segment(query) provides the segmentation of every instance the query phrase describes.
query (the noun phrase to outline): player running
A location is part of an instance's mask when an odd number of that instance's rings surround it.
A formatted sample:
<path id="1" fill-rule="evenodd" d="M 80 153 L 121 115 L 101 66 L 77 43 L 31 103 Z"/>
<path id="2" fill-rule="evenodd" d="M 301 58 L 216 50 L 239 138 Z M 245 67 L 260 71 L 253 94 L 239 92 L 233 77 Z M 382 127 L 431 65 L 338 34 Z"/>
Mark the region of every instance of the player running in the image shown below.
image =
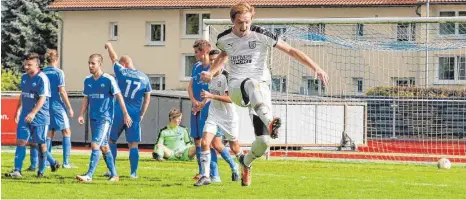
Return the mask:
<path id="1" fill-rule="evenodd" d="M 201 95 L 204 98 L 212 101 L 209 110 L 209 114 L 204 127 L 204 133 L 201 144 L 202 144 L 201 165 L 204 171 L 203 176 L 193 185 L 196 186 L 208 185 L 212 182 L 208 176 L 209 172 L 210 174 L 208 165 L 211 159 L 211 152 L 209 151 L 209 147 L 214 140 L 220 140 L 220 138 L 213 135 L 220 129 L 230 143 L 230 146 L 233 152 L 238 155 L 242 155 L 242 151 L 237 141 L 239 129 L 239 119 L 237 114 L 235 105 L 233 105 L 228 93 L 227 84 L 228 76 L 228 72 L 222 69 L 222 71 L 218 71 L 210 82 L 209 85 L 209 92 L 203 91 Z M 229 165 L 232 169 L 232 180 L 237 182 L 239 175 L 237 169 L 236 163 Z M 220 152 L 229 156 L 229 153 L 222 143 L 223 148 Z"/>
<path id="2" fill-rule="evenodd" d="M 224 62 L 228 59 L 230 63 L 230 74 L 228 82 L 229 92 L 232 101 L 239 106 L 244 106 L 249 108 L 256 138 L 252 145 L 251 150 L 246 156 L 241 156 L 239 160 L 242 166 L 242 186 L 249 186 L 251 183 L 251 165 L 253 160 L 261 157 L 270 146 L 270 138 L 277 138 L 281 122 L 280 118 L 273 116 L 272 111 L 271 94 L 270 90 L 271 76 L 267 66 L 267 55 L 269 47 L 275 47 L 292 57 L 311 69 L 315 71 L 317 77 L 321 80 L 325 86 L 328 82 L 328 76 L 319 66 L 301 51 L 290 46 L 281 40 L 274 34 L 260 27 L 251 24 L 255 12 L 255 8 L 246 3 L 238 3 L 231 8 L 230 13 L 230 17 L 234 26 L 219 34 L 217 38 L 217 46 L 222 52 L 208 71 L 202 73 L 202 79 L 207 82 L 211 80 L 213 75 L 222 68 Z"/>

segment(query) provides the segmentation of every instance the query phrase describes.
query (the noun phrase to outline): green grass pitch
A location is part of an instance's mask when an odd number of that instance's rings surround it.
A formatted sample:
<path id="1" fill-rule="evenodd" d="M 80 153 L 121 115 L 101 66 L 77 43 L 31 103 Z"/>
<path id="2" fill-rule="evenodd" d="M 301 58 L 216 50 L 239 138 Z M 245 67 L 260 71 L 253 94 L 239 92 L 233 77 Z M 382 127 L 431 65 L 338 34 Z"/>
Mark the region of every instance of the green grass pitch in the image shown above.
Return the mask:
<path id="1" fill-rule="evenodd" d="M 232 182 L 230 170 L 223 160 L 219 159 L 222 182 L 203 187 L 194 187 L 192 178 L 196 173 L 198 165 L 194 162 L 157 162 L 151 159 L 149 153 L 141 153 L 138 175 L 138 179 L 129 179 L 129 161 L 127 157 L 128 153 L 119 152 L 117 162 L 117 169 L 121 179 L 118 183 L 109 183 L 102 175 L 106 169 L 104 160 L 101 159 L 92 183 L 80 183 L 74 177 L 87 171 L 89 159 L 89 153 L 72 154 L 71 162 L 79 168 L 71 169 L 61 169 L 56 173 L 52 173 L 47 169 L 45 178 L 37 179 L 34 172 L 23 172 L 23 177 L 19 179 L 2 178 L 1 198 L 12 199 L 18 198 L 25 199 L 33 198 L 38 199 L 71 199 L 90 198 L 94 199 L 113 198 L 124 199 L 180 198 L 215 199 L 224 198 L 233 199 L 237 198 L 258 199 L 283 198 L 427 198 L 453 199 L 466 198 L 466 167 L 454 165 L 451 170 L 440 170 L 432 165 L 369 163 L 297 160 L 256 160 L 253 165 L 252 174 L 252 186 L 243 188 L 239 182 Z M 3 151 L 2 156 L 2 175 L 13 168 L 14 153 Z M 29 164 L 29 157 L 27 154 L 23 168 L 27 168 Z M 53 155 L 61 160 L 61 154 L 58 152 Z"/>

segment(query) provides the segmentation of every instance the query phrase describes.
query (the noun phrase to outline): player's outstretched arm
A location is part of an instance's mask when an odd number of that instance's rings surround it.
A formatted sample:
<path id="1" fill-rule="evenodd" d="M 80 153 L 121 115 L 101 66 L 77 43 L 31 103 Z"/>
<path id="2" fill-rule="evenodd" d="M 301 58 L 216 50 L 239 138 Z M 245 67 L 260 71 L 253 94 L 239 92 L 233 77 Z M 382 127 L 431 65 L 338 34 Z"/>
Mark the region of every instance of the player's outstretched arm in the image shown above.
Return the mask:
<path id="1" fill-rule="evenodd" d="M 223 51 L 222 51 L 215 60 L 211 67 L 210 67 L 208 71 L 205 71 L 201 72 L 201 79 L 205 82 L 210 82 L 210 81 L 215 73 L 216 74 L 219 70 L 221 70 L 225 62 L 227 61 L 228 57 L 227 53 Z"/>
<path id="2" fill-rule="evenodd" d="M 320 66 L 316 63 L 314 61 L 301 51 L 297 49 L 290 46 L 290 45 L 283 41 L 279 40 L 276 45 L 275 47 L 297 60 L 301 63 L 314 70 L 318 78 L 322 81 L 323 85 L 327 85 L 328 83 L 328 76 L 326 72 L 320 68 Z"/>
<path id="3" fill-rule="evenodd" d="M 83 99 L 81 108 L 79 117 L 78 118 L 79 125 L 80 123 L 81 125 L 84 124 L 84 113 L 86 112 L 88 105 L 88 96 L 84 96 Z"/>
<path id="4" fill-rule="evenodd" d="M 66 91 L 65 87 L 59 87 L 59 91 L 60 95 L 62 98 L 67 108 L 69 117 L 72 118 L 74 116 L 74 112 L 72 108 L 71 104 L 69 100 L 68 95 Z"/>
<path id="5" fill-rule="evenodd" d="M 126 123 L 127 127 L 131 127 L 131 126 L 133 122 L 127 111 L 124 100 L 120 92 L 116 93 L 115 95 L 120 105 L 120 107 L 123 113 L 124 117 L 125 125 Z"/>
<path id="6" fill-rule="evenodd" d="M 201 97 L 205 98 L 206 99 L 211 99 L 227 103 L 232 103 L 232 101 L 230 97 L 229 97 L 227 92 L 226 95 L 216 95 L 204 90 L 201 93 Z"/>
<path id="7" fill-rule="evenodd" d="M 110 42 L 106 42 L 108 43 L 105 43 L 105 50 L 106 48 L 109 54 L 110 59 L 113 63 L 118 62 L 118 57 L 114 49 L 113 48 L 112 44 Z"/>

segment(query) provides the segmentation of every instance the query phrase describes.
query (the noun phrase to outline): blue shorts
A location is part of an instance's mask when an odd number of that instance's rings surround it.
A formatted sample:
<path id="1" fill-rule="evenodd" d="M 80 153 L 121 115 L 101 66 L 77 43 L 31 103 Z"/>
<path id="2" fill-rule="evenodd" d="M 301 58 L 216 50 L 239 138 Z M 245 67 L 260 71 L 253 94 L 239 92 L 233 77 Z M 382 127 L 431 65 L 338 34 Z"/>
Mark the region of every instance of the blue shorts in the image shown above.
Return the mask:
<path id="1" fill-rule="evenodd" d="M 110 134 L 110 138 L 111 140 L 116 142 L 120 136 L 124 129 L 127 143 L 138 142 L 138 144 L 141 140 L 141 129 L 140 122 L 133 122 L 132 126 L 128 128 L 125 124 L 123 119 L 114 119 L 113 124 L 111 128 Z"/>
<path id="2" fill-rule="evenodd" d="M 65 109 L 58 109 L 54 108 L 56 109 L 50 109 L 50 123 L 49 130 L 54 130 L 60 131 L 71 128 L 70 127 L 70 121 L 68 117 L 68 115 Z"/>
<path id="3" fill-rule="evenodd" d="M 90 122 L 91 131 L 92 135 L 92 142 L 93 142 L 101 146 L 103 146 L 108 144 L 109 135 L 111 126 L 111 124 L 109 121 L 103 120 L 99 120 L 91 119 Z"/>
<path id="4" fill-rule="evenodd" d="M 17 127 L 17 140 L 25 140 L 34 143 L 41 144 L 45 144 L 49 125 L 32 125 L 28 123 L 22 122 L 20 122 Z M 30 137 L 31 138 L 33 139 L 31 141 Z"/>
<path id="5" fill-rule="evenodd" d="M 193 115 L 191 112 L 190 121 L 190 128 L 191 126 L 190 132 L 190 136 L 194 139 L 201 139 L 203 136 L 203 132 L 206 120 L 207 120 L 210 103 L 208 103 L 202 110 L 200 113 L 198 111 L 197 115 Z M 215 136 L 218 137 L 223 136 L 223 134 L 219 128 Z"/>
<path id="6" fill-rule="evenodd" d="M 202 110 L 194 115 L 191 112 L 190 121 L 190 128 L 191 126 L 190 132 L 190 136 L 194 139 L 201 139 L 203 136 L 203 131 L 205 123 L 206 120 L 208 116 L 208 112 L 210 103 L 208 103 Z"/>

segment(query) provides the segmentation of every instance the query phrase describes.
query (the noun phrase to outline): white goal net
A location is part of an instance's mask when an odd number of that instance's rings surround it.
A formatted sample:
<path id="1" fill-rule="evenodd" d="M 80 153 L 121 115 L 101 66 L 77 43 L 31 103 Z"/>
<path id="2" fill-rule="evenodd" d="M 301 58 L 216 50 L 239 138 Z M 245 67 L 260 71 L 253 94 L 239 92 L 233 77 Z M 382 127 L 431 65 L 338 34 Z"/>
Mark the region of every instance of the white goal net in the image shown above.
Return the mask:
<path id="1" fill-rule="evenodd" d="M 313 157 L 423 161 L 432 161 L 445 156 L 457 162 L 466 162 L 465 152 L 466 114 L 466 17 L 438 18 L 359 18 L 325 19 L 257 19 L 253 23 L 279 35 L 281 40 L 302 51 L 317 63 L 329 74 L 330 84 L 324 87 L 311 70 L 277 49 L 270 49 L 268 62 L 272 77 L 271 87 L 274 105 L 274 114 L 281 117 L 284 121 L 279 139 L 274 140 L 274 146 L 289 147 L 313 150 L 300 152 Z M 232 26 L 230 20 L 209 19 L 204 21 L 204 35 L 212 44 L 216 43 L 217 35 Z M 250 126 L 244 125 L 240 135 L 240 141 L 247 144 L 255 138 Z M 330 154 L 326 154 L 331 150 L 351 150 Z M 247 117 L 241 120 L 246 123 Z"/>

